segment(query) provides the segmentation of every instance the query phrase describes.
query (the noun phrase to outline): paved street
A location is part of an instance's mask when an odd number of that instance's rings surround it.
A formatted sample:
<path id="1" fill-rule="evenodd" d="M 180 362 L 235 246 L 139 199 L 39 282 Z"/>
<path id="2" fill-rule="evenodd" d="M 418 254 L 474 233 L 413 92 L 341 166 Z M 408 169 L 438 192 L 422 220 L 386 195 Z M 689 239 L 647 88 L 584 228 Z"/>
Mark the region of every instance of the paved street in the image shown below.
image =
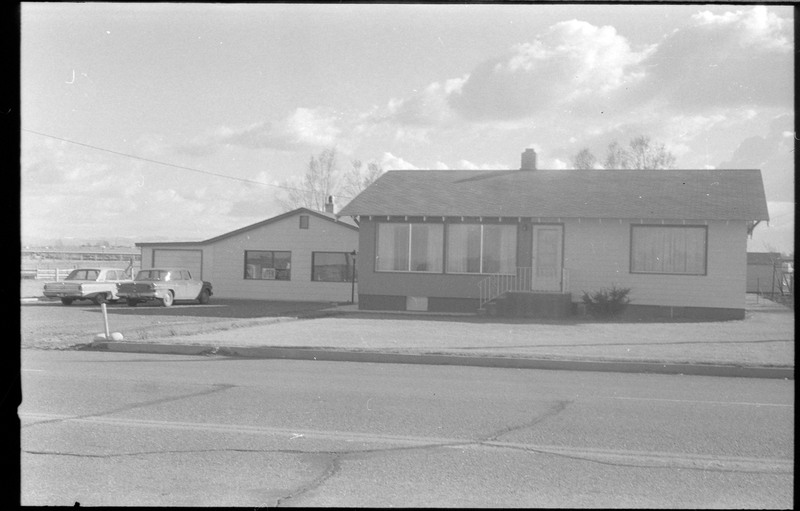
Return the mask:
<path id="1" fill-rule="evenodd" d="M 283 506 L 406 506 L 786 508 L 793 506 L 794 381 L 382 364 L 239 359 L 94 352 L 22 350 L 22 505 L 32 505 Z"/>

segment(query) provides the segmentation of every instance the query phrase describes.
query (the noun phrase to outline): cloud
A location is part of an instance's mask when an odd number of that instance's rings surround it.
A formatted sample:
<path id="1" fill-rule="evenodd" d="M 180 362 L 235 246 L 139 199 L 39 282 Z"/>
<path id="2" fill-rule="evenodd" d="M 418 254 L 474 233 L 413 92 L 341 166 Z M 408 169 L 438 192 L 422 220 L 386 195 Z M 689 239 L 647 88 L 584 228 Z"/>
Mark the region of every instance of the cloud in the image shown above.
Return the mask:
<path id="1" fill-rule="evenodd" d="M 270 149 L 286 151 L 301 149 L 326 147 L 335 145 L 341 132 L 338 116 L 328 109 L 298 108 L 279 122 L 262 121 L 245 126 L 232 128 L 225 126 L 218 127 L 214 132 L 182 145 L 177 148 L 179 152 L 195 156 L 205 156 L 217 152 L 219 148 L 228 145 L 242 147 L 248 149 Z"/>
<path id="2" fill-rule="evenodd" d="M 729 159 L 719 164 L 716 168 L 725 169 L 761 169 L 767 198 L 771 201 L 794 201 L 794 186 L 787 186 L 794 183 L 794 175 L 795 163 L 794 154 L 795 144 L 794 115 L 782 115 L 774 119 L 766 136 L 752 136 L 744 139 L 734 151 Z"/>
<path id="3" fill-rule="evenodd" d="M 388 152 L 385 152 L 382 157 L 380 163 L 381 167 L 385 170 L 416 170 L 419 168 L 407 161 Z"/>
<path id="4" fill-rule="evenodd" d="M 773 9 L 759 6 L 718 15 L 700 10 L 681 27 L 655 43 L 635 47 L 612 26 L 597 26 L 575 19 L 554 24 L 534 40 L 513 46 L 506 53 L 485 61 L 461 77 L 435 82 L 406 97 L 391 99 L 385 107 L 364 116 L 365 124 L 393 126 L 396 141 L 426 143 L 446 132 L 484 126 L 506 133 L 552 125 L 562 127 L 564 139 L 627 137 L 629 129 L 640 125 L 630 136 L 649 132 L 655 139 L 679 137 L 670 149 L 678 153 L 689 149 L 692 138 L 707 126 L 741 118 L 746 113 L 775 107 L 791 110 L 793 102 L 793 20 Z"/>
<path id="5" fill-rule="evenodd" d="M 771 106 L 777 105 L 791 106 L 793 102 L 793 67 L 790 62 L 793 48 L 792 20 L 784 19 L 761 5 L 748 10 L 740 10 L 719 15 L 701 12 L 693 16 L 686 27 L 676 30 L 664 39 L 642 65 L 648 74 L 641 87 L 633 92 L 639 102 L 653 97 L 663 105 L 684 109 L 707 110 L 719 107 Z"/>
<path id="6" fill-rule="evenodd" d="M 508 165 L 497 163 L 488 164 L 484 163 L 479 164 L 466 160 L 460 160 L 457 164 L 456 169 L 463 170 L 508 170 Z"/>
<path id="7" fill-rule="evenodd" d="M 626 39 L 609 26 L 597 27 L 584 21 L 572 20 L 555 24 L 534 42 L 517 45 L 507 54 L 480 64 L 458 90 L 450 96 L 450 105 L 466 118 L 478 120 L 495 120 L 524 118 L 546 111 L 551 111 L 573 103 L 580 103 L 608 95 L 633 85 L 643 77 L 638 64 L 651 52 L 650 48 L 634 51 Z"/>

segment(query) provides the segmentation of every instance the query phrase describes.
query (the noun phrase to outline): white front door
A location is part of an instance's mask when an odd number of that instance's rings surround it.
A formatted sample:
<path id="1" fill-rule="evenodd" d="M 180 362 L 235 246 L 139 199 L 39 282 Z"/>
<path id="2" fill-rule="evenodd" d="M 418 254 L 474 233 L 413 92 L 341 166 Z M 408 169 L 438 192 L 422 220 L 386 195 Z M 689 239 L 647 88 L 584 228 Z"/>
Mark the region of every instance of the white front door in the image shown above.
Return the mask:
<path id="1" fill-rule="evenodd" d="M 563 227 L 559 225 L 533 225 L 532 273 L 532 290 L 537 291 L 560 291 L 562 275 L 562 249 Z"/>

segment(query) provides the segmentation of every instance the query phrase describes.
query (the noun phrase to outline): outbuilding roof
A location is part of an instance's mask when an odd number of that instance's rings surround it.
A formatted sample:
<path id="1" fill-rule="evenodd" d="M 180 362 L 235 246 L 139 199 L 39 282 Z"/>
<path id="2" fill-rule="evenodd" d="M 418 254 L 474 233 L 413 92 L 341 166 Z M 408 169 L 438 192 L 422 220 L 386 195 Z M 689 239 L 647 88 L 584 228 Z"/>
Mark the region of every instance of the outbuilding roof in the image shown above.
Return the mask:
<path id="1" fill-rule="evenodd" d="M 352 220 L 340 218 L 332 213 L 316 211 L 303 207 L 282 214 L 241 228 L 203 241 L 165 242 L 143 242 L 135 243 L 136 247 L 161 246 L 193 246 L 210 244 L 233 236 L 277 222 L 296 215 L 311 215 L 352 230 L 358 231 L 358 227 Z"/>
<path id="2" fill-rule="evenodd" d="M 776 262 L 780 263 L 782 260 L 781 254 L 777 252 L 747 252 L 747 265 L 764 265 L 773 266 Z"/>
<path id="3" fill-rule="evenodd" d="M 720 220 L 737 220 L 756 221 L 769 219 L 763 184 L 760 170 L 518 170 L 512 171 L 419 170 L 415 171 L 388 171 L 337 213 L 341 216 L 398 215 L 423 216 L 610 218 Z"/>

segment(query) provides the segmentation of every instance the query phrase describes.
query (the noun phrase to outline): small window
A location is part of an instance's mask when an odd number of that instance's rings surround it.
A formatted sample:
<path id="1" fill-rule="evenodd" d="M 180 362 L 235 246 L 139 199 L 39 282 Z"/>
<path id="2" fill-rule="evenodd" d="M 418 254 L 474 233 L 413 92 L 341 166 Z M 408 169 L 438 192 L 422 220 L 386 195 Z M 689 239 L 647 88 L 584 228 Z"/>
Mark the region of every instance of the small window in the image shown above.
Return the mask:
<path id="1" fill-rule="evenodd" d="M 291 252 L 287 251 L 245 251 L 245 280 L 291 280 Z"/>
<path id="2" fill-rule="evenodd" d="M 299 228 L 302 229 L 309 229 L 309 216 L 307 215 L 300 215 L 299 218 Z"/>
<path id="3" fill-rule="evenodd" d="M 190 273 L 186 270 L 182 270 L 181 273 L 183 280 L 191 280 L 191 278 Z"/>

